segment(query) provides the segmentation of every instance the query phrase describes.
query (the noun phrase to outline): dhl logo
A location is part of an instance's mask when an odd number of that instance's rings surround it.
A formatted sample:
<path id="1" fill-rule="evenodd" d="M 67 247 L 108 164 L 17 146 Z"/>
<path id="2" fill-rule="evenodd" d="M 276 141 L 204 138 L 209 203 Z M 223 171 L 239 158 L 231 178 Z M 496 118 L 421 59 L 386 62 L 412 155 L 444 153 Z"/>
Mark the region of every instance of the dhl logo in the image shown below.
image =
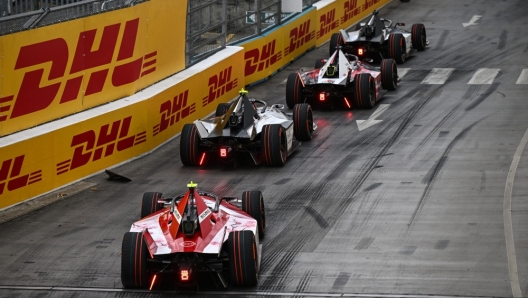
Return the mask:
<path id="1" fill-rule="evenodd" d="M 73 157 L 57 164 L 57 175 L 61 175 L 69 171 L 85 165 L 91 160 L 96 161 L 104 157 L 112 155 L 115 151 L 123 151 L 146 141 L 146 132 L 144 131 L 135 135 L 129 136 L 129 131 L 132 117 L 130 116 L 121 120 L 114 121 L 111 125 L 107 124 L 100 127 L 98 135 L 93 129 L 74 136 L 71 143 L 70 147 L 74 149 Z"/>
<path id="2" fill-rule="evenodd" d="M 361 7 L 357 7 L 357 0 L 346 0 L 344 3 L 344 14 L 342 18 L 341 19 L 341 24 L 343 24 L 347 22 L 357 15 L 362 12 Z"/>
<path id="3" fill-rule="evenodd" d="M 250 50 L 245 53 L 245 76 L 251 75 L 258 71 L 259 72 L 266 69 L 274 64 L 282 58 L 282 51 L 275 53 L 276 47 L 276 40 L 273 40 L 262 47 L 262 49 L 257 48 Z"/>
<path id="4" fill-rule="evenodd" d="M 203 98 L 202 102 L 202 106 L 204 107 L 209 104 L 213 102 L 215 99 L 220 98 L 224 93 L 228 92 L 237 87 L 238 79 L 236 78 L 232 80 L 231 78 L 232 72 L 232 66 L 229 67 L 221 71 L 217 74 L 209 78 L 208 84 L 209 88 L 209 94 Z"/>
<path id="5" fill-rule="evenodd" d="M 155 136 L 181 120 L 185 118 L 196 111 L 196 104 L 194 103 L 188 106 L 188 98 L 189 90 L 186 90 L 173 98 L 173 100 L 169 100 L 161 104 L 160 109 L 161 118 L 160 123 L 154 126 L 153 131 L 153 135 Z"/>
<path id="6" fill-rule="evenodd" d="M 381 1 L 382 0 L 366 0 L 365 4 L 363 6 L 363 11 L 367 10 L 368 9 Z"/>
<path id="7" fill-rule="evenodd" d="M 318 39 L 319 38 L 330 32 L 332 32 L 339 27 L 339 21 L 336 17 L 336 9 L 333 9 L 328 12 L 320 16 L 320 28 L 317 32 L 316 38 Z"/>
<path id="8" fill-rule="evenodd" d="M 142 57 L 130 61 L 133 56 L 139 24 L 139 18 L 126 22 L 123 31 L 117 55 L 115 55 L 121 24 L 119 23 L 104 27 L 98 50 L 92 50 L 96 40 L 97 29 L 81 32 L 78 39 L 72 63 L 67 72 L 69 53 L 68 45 L 64 39 L 58 38 L 21 47 L 18 56 L 14 70 L 20 70 L 52 62 L 47 79 L 43 79 L 44 67 L 35 70 L 27 71 L 24 75 L 17 94 L 0 98 L 0 104 L 4 104 L 0 109 L 0 122 L 7 120 L 8 116 L 12 119 L 46 109 L 53 102 L 59 97 L 60 105 L 77 99 L 81 90 L 81 86 L 85 76 L 89 77 L 83 96 L 87 96 L 101 92 L 107 81 L 107 77 L 111 74 L 110 83 L 116 88 L 136 81 L 141 77 L 156 71 L 156 51 L 149 53 Z M 114 55 L 118 64 L 111 71 L 110 67 L 99 69 L 113 62 Z M 5 104 L 14 100 L 13 107 Z M 11 115 L 6 114 L 11 108 Z M 60 86 L 66 80 L 64 87 Z"/>
<path id="9" fill-rule="evenodd" d="M 42 171 L 40 170 L 25 175 L 21 175 L 21 171 L 25 155 L 21 155 L 12 159 L 8 159 L 3 161 L 0 168 L 0 195 L 3 194 L 6 184 L 8 191 L 13 191 L 42 180 Z"/>
<path id="10" fill-rule="evenodd" d="M 286 47 L 284 51 L 284 55 L 286 56 L 293 52 L 302 46 L 306 43 L 315 38 L 315 30 L 310 32 L 310 24 L 311 20 L 308 20 L 303 23 L 297 27 L 292 29 L 289 36 L 290 38 L 290 45 Z"/>

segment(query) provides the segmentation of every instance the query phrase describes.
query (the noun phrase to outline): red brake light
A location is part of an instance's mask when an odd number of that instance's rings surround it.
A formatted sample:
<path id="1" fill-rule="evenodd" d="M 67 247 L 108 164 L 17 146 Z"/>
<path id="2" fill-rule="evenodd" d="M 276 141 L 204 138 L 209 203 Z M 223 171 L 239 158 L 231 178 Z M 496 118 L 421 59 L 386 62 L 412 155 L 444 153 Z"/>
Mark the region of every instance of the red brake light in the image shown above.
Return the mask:
<path id="1" fill-rule="evenodd" d="M 202 156 L 199 163 L 200 166 L 203 165 L 203 164 L 205 160 L 206 154 L 205 151 L 202 155 Z"/>
<path id="2" fill-rule="evenodd" d="M 156 279 L 157 275 L 154 275 L 153 279 L 152 280 L 151 285 L 149 289 L 150 290 L 152 290 Z"/>
<path id="3" fill-rule="evenodd" d="M 189 279 L 189 270 L 182 270 L 181 269 L 180 274 L 181 281 L 188 281 Z"/>
<path id="4" fill-rule="evenodd" d="M 344 100 L 348 108 L 351 108 L 351 106 L 347 98 L 345 97 L 344 96 Z"/>
<path id="5" fill-rule="evenodd" d="M 359 48 L 358 51 L 358 55 L 363 55 L 364 54 L 364 50 L 361 48 Z"/>
<path id="6" fill-rule="evenodd" d="M 320 93 L 319 96 L 319 100 L 322 102 L 326 100 L 326 95 L 323 91 L 323 93 Z"/>
<path id="7" fill-rule="evenodd" d="M 220 156 L 223 157 L 227 157 L 227 149 L 225 148 L 221 148 L 220 151 Z"/>

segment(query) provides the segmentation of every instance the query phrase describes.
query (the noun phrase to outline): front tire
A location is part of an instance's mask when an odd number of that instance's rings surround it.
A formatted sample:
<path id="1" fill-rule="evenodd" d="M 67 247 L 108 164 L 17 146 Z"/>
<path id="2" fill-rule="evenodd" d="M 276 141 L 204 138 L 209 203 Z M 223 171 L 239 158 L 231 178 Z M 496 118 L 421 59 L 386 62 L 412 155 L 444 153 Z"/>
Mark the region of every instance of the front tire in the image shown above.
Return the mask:
<path id="1" fill-rule="evenodd" d="M 148 251 L 146 243 L 143 236 L 143 232 L 126 232 L 123 238 L 121 257 L 121 279 L 122 283 L 125 288 L 145 288 L 148 286 L 147 273 L 147 259 Z"/>
<path id="2" fill-rule="evenodd" d="M 257 285 L 258 281 L 258 261 L 256 241 L 253 232 L 248 230 L 242 231 L 234 231 L 229 234 L 228 243 L 230 278 L 230 283 L 238 287 L 252 287 Z"/>
<path id="3" fill-rule="evenodd" d="M 389 37 L 389 57 L 393 58 L 398 64 L 401 64 L 405 62 L 406 56 L 406 44 L 405 39 L 402 34 L 390 34 Z"/>
<path id="4" fill-rule="evenodd" d="M 381 78 L 382 88 L 388 90 L 393 91 L 391 90 L 396 90 L 397 86 L 398 77 L 397 72 L 397 67 L 395 61 L 392 59 L 383 59 L 381 63 Z"/>
<path id="5" fill-rule="evenodd" d="M 294 134 L 296 139 L 300 141 L 308 141 L 312 139 L 313 133 L 313 112 L 311 106 L 306 103 L 301 104 L 296 104 L 294 107 L 293 119 L 294 125 Z"/>
<path id="6" fill-rule="evenodd" d="M 371 75 L 366 73 L 365 73 L 355 75 L 354 84 L 355 82 L 355 93 L 354 91 L 355 99 L 355 103 L 358 108 L 362 108 L 369 109 L 373 108 L 375 106 L 376 102 L 373 85 L 373 80 Z"/>
<path id="7" fill-rule="evenodd" d="M 142 199 L 141 213 L 141 217 L 139 218 L 143 218 L 156 212 L 162 209 L 163 209 L 163 204 L 158 203 L 158 199 L 162 198 L 162 193 L 156 192 L 145 192 Z"/>
<path id="8" fill-rule="evenodd" d="M 200 146 L 200 138 L 195 124 L 185 124 L 182 131 L 180 138 L 180 156 L 182 163 L 186 166 L 196 166 L 200 165 L 200 160 L 202 152 Z"/>
<path id="9" fill-rule="evenodd" d="M 336 51 L 338 46 L 342 46 L 343 42 L 342 37 L 340 33 L 336 33 L 332 34 L 329 45 L 329 57 Z"/>
<path id="10" fill-rule="evenodd" d="M 279 124 L 271 124 L 269 125 L 264 125 L 262 131 L 261 135 L 262 147 L 262 151 L 264 158 L 264 163 L 268 166 L 279 167 L 284 165 L 286 161 L 288 155 L 288 151 L 286 139 L 285 129 Z"/>
<path id="11" fill-rule="evenodd" d="M 303 88 L 301 80 L 299 77 L 298 73 L 292 73 L 288 76 L 287 80 L 286 89 L 286 103 L 288 107 L 288 108 L 292 109 L 293 108 L 295 104 L 303 102 L 305 100 L 302 100 L 303 96 Z"/>
<path id="12" fill-rule="evenodd" d="M 412 43 L 413 47 L 419 51 L 421 51 L 425 50 L 427 42 L 425 26 L 422 24 L 413 24 L 411 34 Z"/>
<path id="13" fill-rule="evenodd" d="M 257 222 L 259 237 L 260 240 L 264 237 L 266 225 L 265 216 L 264 202 L 263 197 L 261 191 L 245 191 L 242 195 L 242 210 L 255 219 Z"/>

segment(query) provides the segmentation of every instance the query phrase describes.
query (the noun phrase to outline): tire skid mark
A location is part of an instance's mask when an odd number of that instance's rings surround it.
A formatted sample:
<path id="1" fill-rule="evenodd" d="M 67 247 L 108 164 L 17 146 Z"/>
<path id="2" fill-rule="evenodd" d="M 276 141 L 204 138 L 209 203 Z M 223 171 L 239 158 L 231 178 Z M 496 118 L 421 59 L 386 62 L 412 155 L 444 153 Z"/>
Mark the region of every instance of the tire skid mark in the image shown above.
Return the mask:
<path id="1" fill-rule="evenodd" d="M 313 272 L 313 270 L 307 270 L 301 279 L 298 286 L 297 287 L 295 292 L 298 293 L 303 293 L 310 283 L 312 278 Z"/>
<path id="2" fill-rule="evenodd" d="M 465 111 L 470 111 L 475 108 L 479 105 L 485 100 L 494 92 L 495 92 L 500 84 L 498 83 L 493 83 L 484 93 L 475 100 L 468 106 L 466 107 Z"/>
<path id="3" fill-rule="evenodd" d="M 481 122 L 484 118 L 475 122 L 466 128 L 455 137 L 450 143 L 444 151 L 441 158 L 435 163 L 430 172 L 425 176 L 430 176 L 426 179 L 422 180 L 422 184 L 425 180 L 427 184 L 417 205 L 408 225 L 410 228 L 414 223 L 416 218 L 420 210 L 422 209 L 426 199 L 430 192 L 438 174 L 441 170 L 445 163 L 451 150 L 458 141 L 465 137 L 468 132 L 476 125 Z"/>
<path id="4" fill-rule="evenodd" d="M 508 32 L 507 30 L 503 30 L 499 38 L 498 50 L 503 50 L 505 47 L 507 42 Z"/>
<path id="5" fill-rule="evenodd" d="M 310 206 L 306 206 L 305 208 L 304 206 L 306 213 L 307 213 L 318 223 L 321 228 L 325 229 L 329 227 L 329 226 L 328 222 L 324 219 L 324 217 L 311 207 Z"/>
<path id="6" fill-rule="evenodd" d="M 443 31 L 437 43 L 434 50 L 442 50 L 442 49 L 444 45 L 448 35 L 449 35 L 450 31 L 451 30 L 443 30 Z"/>

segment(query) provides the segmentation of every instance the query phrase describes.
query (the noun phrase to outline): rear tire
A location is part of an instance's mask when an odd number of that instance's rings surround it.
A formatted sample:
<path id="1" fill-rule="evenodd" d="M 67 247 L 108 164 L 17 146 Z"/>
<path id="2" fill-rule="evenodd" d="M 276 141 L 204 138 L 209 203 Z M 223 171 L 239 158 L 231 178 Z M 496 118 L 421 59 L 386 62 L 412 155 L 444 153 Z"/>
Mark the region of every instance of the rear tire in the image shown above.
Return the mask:
<path id="1" fill-rule="evenodd" d="M 141 217 L 139 218 L 143 218 L 156 212 L 162 209 L 163 209 L 163 204 L 158 203 L 158 199 L 162 198 L 162 193 L 156 192 L 146 192 L 143 196 L 142 200 L 141 213 Z"/>
<path id="2" fill-rule="evenodd" d="M 229 233 L 228 242 L 230 276 L 230 283 L 239 287 L 252 287 L 257 285 L 258 281 L 258 259 L 255 237 L 252 231 L 245 230 L 243 231 L 234 231 Z"/>
<path id="3" fill-rule="evenodd" d="M 400 64 L 404 63 L 406 56 L 406 43 L 404 38 L 402 34 L 390 34 L 389 37 L 389 57 L 394 59 L 398 64 Z"/>
<path id="4" fill-rule="evenodd" d="M 300 141 L 308 141 L 312 139 L 313 133 L 313 114 L 311 106 L 306 103 L 301 104 L 296 104 L 294 107 L 293 117 L 294 127 L 294 134 L 296 139 Z"/>
<path id="5" fill-rule="evenodd" d="M 285 129 L 279 124 L 272 124 L 268 125 L 264 125 L 261 134 L 262 147 L 262 151 L 264 158 L 264 163 L 268 166 L 279 167 L 284 165 L 286 161 L 288 154 L 288 150 L 287 146 Z"/>
<path id="6" fill-rule="evenodd" d="M 242 210 L 255 219 L 257 222 L 259 237 L 261 240 L 265 235 L 265 229 L 266 225 L 265 216 L 264 202 L 263 197 L 261 191 L 245 191 L 242 195 Z"/>
<path id="7" fill-rule="evenodd" d="M 202 151 L 200 148 L 200 138 L 195 124 L 185 124 L 182 131 L 180 138 L 180 156 L 182 163 L 186 166 L 199 166 Z"/>
<path id="8" fill-rule="evenodd" d="M 303 102 L 303 88 L 302 83 L 297 73 L 292 73 L 288 76 L 287 80 L 286 89 L 286 103 L 288 107 L 288 108 L 292 109 L 293 108 L 295 104 Z"/>
<path id="9" fill-rule="evenodd" d="M 229 103 L 219 103 L 216 110 L 215 115 L 217 117 L 225 115 L 229 109 L 230 105 Z"/>
<path id="10" fill-rule="evenodd" d="M 381 78 L 382 88 L 388 90 L 393 91 L 391 90 L 396 90 L 397 86 L 398 77 L 397 72 L 397 67 L 395 61 L 392 59 L 383 59 L 381 63 Z"/>
<path id="11" fill-rule="evenodd" d="M 340 33 L 336 33 L 332 34 L 329 45 L 329 57 L 335 52 L 337 47 L 342 45 L 343 43 L 342 37 Z"/>
<path id="12" fill-rule="evenodd" d="M 355 99 L 355 103 L 358 108 L 370 109 L 374 107 L 376 103 L 373 85 L 373 80 L 371 75 L 366 73 L 365 73 L 355 75 L 354 84 L 355 82 L 355 93 L 354 91 Z"/>
<path id="13" fill-rule="evenodd" d="M 126 232 L 123 238 L 121 257 L 121 279 L 122 283 L 125 288 L 145 288 L 148 286 L 147 273 L 147 260 L 148 252 L 147 245 L 143 237 L 143 232 Z"/>
<path id="14" fill-rule="evenodd" d="M 425 50 L 427 41 L 426 34 L 425 26 L 422 24 L 413 24 L 412 27 L 411 36 L 413 48 L 418 49 L 416 50 L 421 51 Z"/>

